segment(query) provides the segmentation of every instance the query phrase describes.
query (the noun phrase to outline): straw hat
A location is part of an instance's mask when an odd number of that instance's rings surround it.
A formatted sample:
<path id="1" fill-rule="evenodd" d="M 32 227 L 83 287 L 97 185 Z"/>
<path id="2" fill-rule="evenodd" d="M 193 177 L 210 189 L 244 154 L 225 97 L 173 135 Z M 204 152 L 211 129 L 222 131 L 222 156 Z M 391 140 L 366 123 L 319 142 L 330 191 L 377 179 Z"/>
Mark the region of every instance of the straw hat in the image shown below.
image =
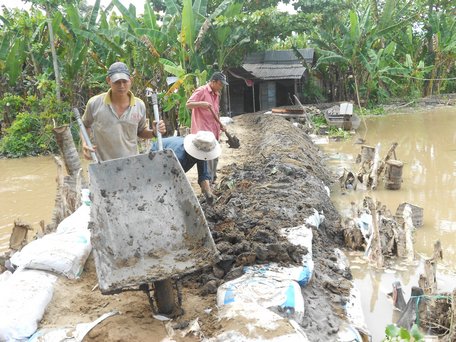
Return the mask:
<path id="1" fill-rule="evenodd" d="M 200 131 L 195 134 L 191 134 L 187 135 L 184 139 L 184 147 L 185 151 L 193 157 L 199 160 L 212 160 L 220 156 L 221 152 L 221 148 L 213 133 L 209 131 Z"/>

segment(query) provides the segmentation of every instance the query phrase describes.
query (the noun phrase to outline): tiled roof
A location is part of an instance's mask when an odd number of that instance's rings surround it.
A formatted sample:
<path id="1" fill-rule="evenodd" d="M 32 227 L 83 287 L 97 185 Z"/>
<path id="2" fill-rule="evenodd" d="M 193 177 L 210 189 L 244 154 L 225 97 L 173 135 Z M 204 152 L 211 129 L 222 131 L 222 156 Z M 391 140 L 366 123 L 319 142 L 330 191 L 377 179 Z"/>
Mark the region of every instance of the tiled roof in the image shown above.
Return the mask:
<path id="1" fill-rule="evenodd" d="M 302 59 L 303 59 L 308 63 L 313 63 L 314 49 L 298 49 L 301 56 L 297 56 L 294 50 L 283 50 L 273 51 L 257 52 L 250 54 L 246 57 L 242 66 L 256 77 L 263 80 L 284 79 L 298 79 L 302 77 L 306 68 L 304 67 Z"/>

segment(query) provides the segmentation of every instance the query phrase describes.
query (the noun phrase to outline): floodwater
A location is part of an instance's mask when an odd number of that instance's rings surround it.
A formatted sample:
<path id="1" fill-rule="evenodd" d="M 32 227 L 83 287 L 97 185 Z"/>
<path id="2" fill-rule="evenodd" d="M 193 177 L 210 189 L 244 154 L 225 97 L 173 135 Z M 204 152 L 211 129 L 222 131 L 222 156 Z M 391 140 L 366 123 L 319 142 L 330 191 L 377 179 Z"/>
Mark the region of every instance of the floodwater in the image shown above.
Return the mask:
<path id="1" fill-rule="evenodd" d="M 392 302 L 386 294 L 392 291 L 392 283 L 396 280 L 401 280 L 406 300 L 410 297 L 411 286 L 418 286 L 418 278 L 423 268 L 422 257 L 432 257 L 434 242 L 441 240 L 444 261 L 438 265 L 437 279 L 439 290 L 448 291 L 453 290 L 456 268 L 456 212 L 455 207 L 456 197 L 456 108 L 448 107 L 410 113 L 366 118 L 352 139 L 321 145 L 322 150 L 328 154 L 327 165 L 340 176 L 344 168 L 356 173 L 360 165 L 354 162 L 361 149 L 361 145 L 354 144 L 358 138 L 366 139 L 365 144 L 374 147 L 380 142 L 380 157 L 383 158 L 393 143 L 397 141 L 396 158 L 404 163 L 400 190 L 385 190 L 381 181 L 376 191 L 359 190 L 343 191 L 336 184 L 332 189 L 332 200 L 342 215 L 348 211 L 351 200 L 359 206 L 365 196 L 369 196 L 385 205 L 394 214 L 400 204 L 406 202 L 424 208 L 423 226 L 417 229 L 414 234 L 415 260 L 413 264 L 397 263 L 388 269 L 378 270 L 368 265 L 362 253 L 348 253 L 356 286 L 360 290 L 363 310 L 368 329 L 373 334 L 373 341 L 382 341 L 385 327 L 399 318 L 400 313 L 392 309 Z"/>
<path id="2" fill-rule="evenodd" d="M 20 219 L 22 222 L 30 224 L 35 230 L 39 227 L 39 221 L 44 220 L 45 224 L 50 223 L 55 202 L 57 167 L 52 156 L 47 157 L 35 157 L 15 159 L 0 159 L 0 252 L 7 250 L 9 245 L 9 237 L 15 220 Z M 33 235 L 33 231 L 29 234 Z"/>
<path id="3" fill-rule="evenodd" d="M 397 142 L 396 155 L 398 160 L 403 162 L 403 182 L 400 190 L 385 190 L 380 182 L 377 191 L 354 191 L 342 193 L 339 187 L 334 186 L 332 190 L 332 200 L 342 214 L 350 207 L 350 201 L 360 203 L 365 196 L 369 196 L 379 201 L 394 213 L 399 204 L 406 202 L 424 208 L 424 225 L 416 230 L 414 237 L 416 259 L 413 264 L 398 263 L 386 270 L 378 270 L 368 265 L 360 253 L 348 253 L 356 286 L 360 290 L 363 312 L 367 326 L 375 342 L 383 340 L 385 326 L 398 319 L 398 313 L 393 310 L 391 300 L 386 296 L 392 289 L 391 283 L 395 280 L 401 280 L 407 301 L 411 287 L 417 285 L 418 276 L 422 268 L 422 257 L 431 257 L 435 240 L 441 240 L 444 259 L 439 265 L 437 278 L 439 289 L 448 290 L 453 287 L 456 269 L 456 212 L 453 208 L 456 201 L 456 108 L 436 108 L 428 111 L 368 118 L 364 121 L 352 139 L 341 142 L 333 142 L 320 146 L 328 155 L 327 165 L 339 174 L 344 167 L 355 172 L 359 169 L 355 161 L 362 145 L 353 144 L 358 137 L 366 138 L 366 144 L 372 146 L 381 143 L 380 157 L 384 157 L 393 142 Z M 36 229 L 41 221 L 50 222 L 55 198 L 57 169 L 52 157 L 33 157 L 35 158 L 0 159 L 0 252 L 7 249 L 11 230 L 14 220 L 19 219 L 30 224 Z"/>

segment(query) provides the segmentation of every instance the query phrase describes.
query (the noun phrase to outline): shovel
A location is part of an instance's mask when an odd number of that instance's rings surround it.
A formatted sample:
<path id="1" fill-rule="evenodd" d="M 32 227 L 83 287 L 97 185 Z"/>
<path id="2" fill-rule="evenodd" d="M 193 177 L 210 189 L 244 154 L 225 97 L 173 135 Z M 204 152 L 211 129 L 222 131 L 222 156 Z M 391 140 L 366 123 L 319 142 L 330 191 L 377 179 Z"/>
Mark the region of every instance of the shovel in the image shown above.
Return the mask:
<path id="1" fill-rule="evenodd" d="M 239 139 L 235 136 L 234 135 L 232 136 L 225 128 L 224 131 L 224 132 L 228 139 L 227 142 L 230 148 L 234 148 L 236 149 L 240 147 L 240 143 Z M 223 127 L 223 125 L 220 120 L 217 114 L 215 114 L 215 113 L 211 107 L 209 107 L 210 110 L 214 118 L 220 125 L 220 127 Z"/>

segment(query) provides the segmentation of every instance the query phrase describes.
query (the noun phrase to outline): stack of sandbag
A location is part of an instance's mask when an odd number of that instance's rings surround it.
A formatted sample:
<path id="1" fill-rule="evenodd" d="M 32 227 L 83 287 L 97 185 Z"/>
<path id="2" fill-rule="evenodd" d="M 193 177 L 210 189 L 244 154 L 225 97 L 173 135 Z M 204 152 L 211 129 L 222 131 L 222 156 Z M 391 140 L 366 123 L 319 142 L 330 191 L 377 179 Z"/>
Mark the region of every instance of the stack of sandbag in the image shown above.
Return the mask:
<path id="1" fill-rule="evenodd" d="M 312 258 L 312 228 L 302 225 L 297 227 L 282 229 L 281 233 L 292 243 L 307 249 L 307 254 L 303 256 L 301 265 L 285 267 L 274 263 L 244 267 L 244 274 L 238 278 L 223 284 L 217 290 L 217 303 L 220 308 L 218 315 L 221 323 L 226 322 L 222 333 L 209 341 L 308 341 L 306 333 L 298 327 L 304 316 L 304 299 L 302 295 L 301 287 L 308 284 L 312 276 L 314 265 Z"/>
<path id="2" fill-rule="evenodd" d="M 32 241 L 28 244 L 20 251 L 13 254 L 10 260 L 15 267 L 21 267 L 31 269 L 45 270 L 64 275 L 70 279 L 75 279 L 79 277 L 82 272 L 85 263 L 91 251 L 90 232 L 88 228 L 88 224 L 90 215 L 90 205 L 82 204 L 75 212 L 63 220 L 57 227 L 56 232 L 48 234 L 39 239 Z"/>
<path id="3" fill-rule="evenodd" d="M 32 270 L 18 270 L 13 273 L 9 271 L 4 272 L 0 278 L 0 341 L 23 341 L 28 339 L 37 329 L 38 323 L 41 319 L 47 306 L 52 298 L 55 282 L 57 277 L 48 272 Z"/>
<path id="4" fill-rule="evenodd" d="M 55 282 L 57 278 L 54 273 L 73 279 L 78 278 L 81 274 L 86 261 L 91 251 L 90 234 L 88 227 L 90 212 L 90 202 L 86 197 L 87 189 L 83 189 L 83 204 L 72 214 L 61 222 L 54 233 L 47 234 L 41 238 L 32 241 L 11 256 L 9 263 L 14 273 L 7 271 L 0 275 L 0 341 L 25 341 L 37 330 L 37 326 L 52 298 Z"/>

